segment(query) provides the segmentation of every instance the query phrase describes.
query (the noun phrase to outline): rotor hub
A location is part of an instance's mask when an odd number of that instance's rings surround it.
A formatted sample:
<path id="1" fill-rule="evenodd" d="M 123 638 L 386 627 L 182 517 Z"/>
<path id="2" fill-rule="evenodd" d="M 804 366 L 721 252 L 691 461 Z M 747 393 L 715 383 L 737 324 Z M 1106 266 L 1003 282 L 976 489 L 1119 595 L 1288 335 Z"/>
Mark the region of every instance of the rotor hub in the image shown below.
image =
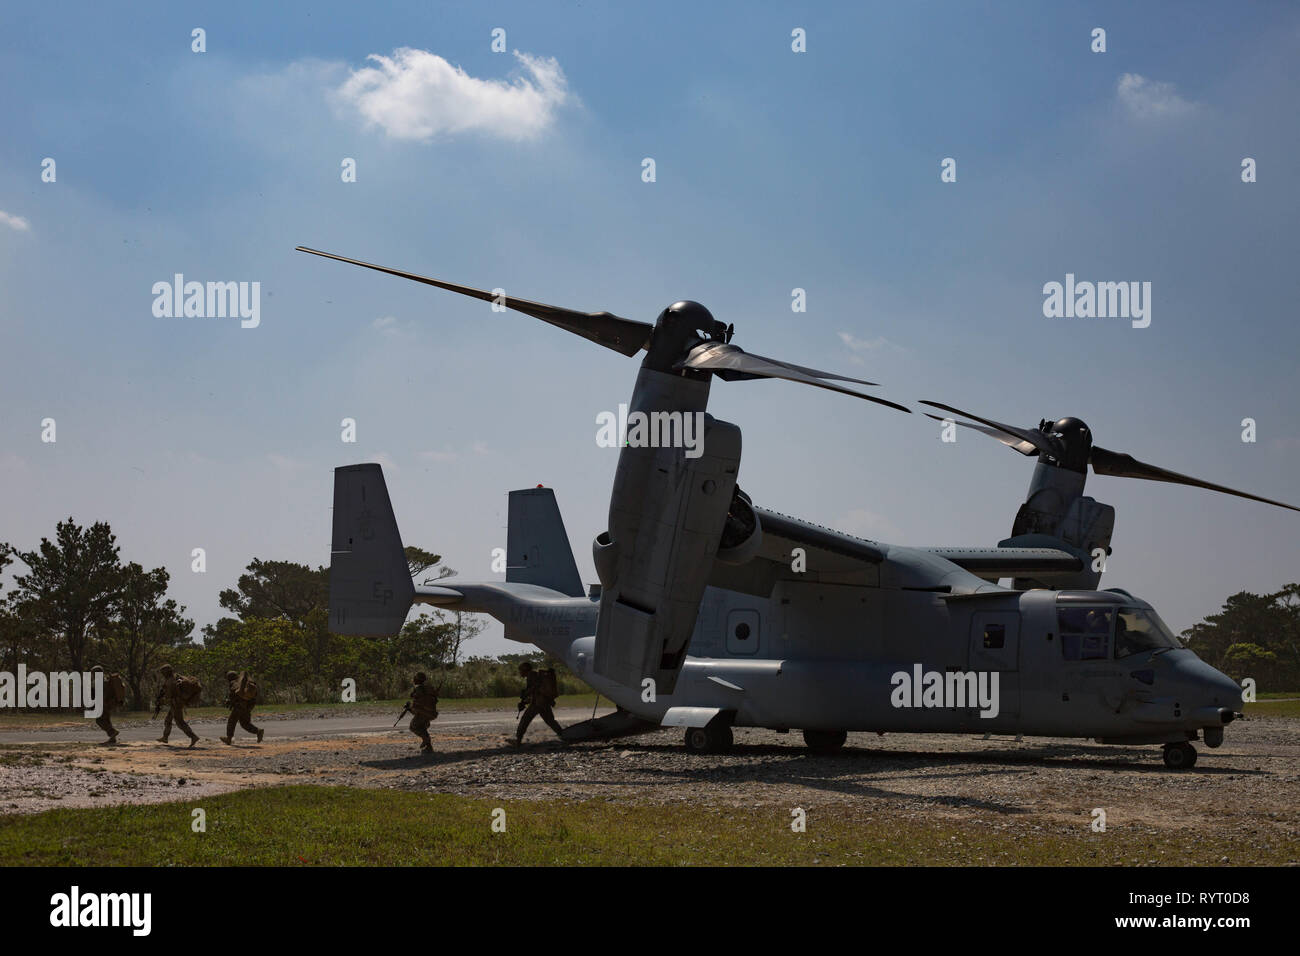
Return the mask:
<path id="1" fill-rule="evenodd" d="M 658 370 L 669 371 L 696 346 L 705 341 L 727 342 L 729 338 L 730 327 L 716 320 L 705 306 L 692 300 L 679 300 L 662 311 L 655 324 L 646 364 Z"/>
<path id="2" fill-rule="evenodd" d="M 1083 420 L 1073 417 L 1065 417 L 1053 422 L 1045 419 L 1040 422 L 1039 431 L 1048 436 L 1059 452 L 1053 456 L 1040 455 L 1040 458 L 1048 458 L 1049 462 L 1074 471 L 1086 473 L 1092 447 L 1092 438 L 1090 429 Z"/>

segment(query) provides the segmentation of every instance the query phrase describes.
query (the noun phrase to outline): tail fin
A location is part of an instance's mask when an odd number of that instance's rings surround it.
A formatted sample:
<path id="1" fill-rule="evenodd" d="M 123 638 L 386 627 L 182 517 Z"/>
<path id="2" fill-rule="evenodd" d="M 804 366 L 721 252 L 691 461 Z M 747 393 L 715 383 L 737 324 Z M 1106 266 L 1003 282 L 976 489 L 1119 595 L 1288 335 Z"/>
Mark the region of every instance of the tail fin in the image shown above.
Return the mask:
<path id="1" fill-rule="evenodd" d="M 506 582 L 535 584 L 578 598 L 585 593 L 552 488 L 539 488 L 511 491 L 509 497 Z"/>
<path id="2" fill-rule="evenodd" d="M 377 464 L 361 464 L 335 468 L 332 548 L 329 585 L 330 628 L 333 632 L 346 635 L 393 636 L 401 630 L 414 596 L 414 588 L 381 467 Z"/>

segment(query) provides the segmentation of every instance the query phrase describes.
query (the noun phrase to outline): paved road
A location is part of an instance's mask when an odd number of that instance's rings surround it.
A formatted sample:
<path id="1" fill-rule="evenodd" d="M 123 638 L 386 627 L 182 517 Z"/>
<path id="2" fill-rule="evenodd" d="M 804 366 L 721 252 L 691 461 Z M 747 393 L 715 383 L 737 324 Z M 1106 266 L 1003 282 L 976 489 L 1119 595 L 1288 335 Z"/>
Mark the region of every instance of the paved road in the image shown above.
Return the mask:
<path id="1" fill-rule="evenodd" d="M 254 713 L 254 723 L 266 729 L 266 738 L 312 738 L 405 731 L 408 722 L 405 718 L 396 729 L 393 725 L 393 717 L 372 713 L 353 716 L 331 717 L 296 716 L 285 719 L 260 720 Z M 518 714 L 501 711 L 444 712 L 430 727 L 432 734 L 481 733 L 513 733 Z M 105 735 L 88 719 L 82 727 L 26 728 L 0 732 L 0 744 L 46 744 L 58 742 L 100 742 Z M 121 741 L 153 741 L 161 734 L 161 719 L 145 724 L 125 724 L 118 727 Z M 201 738 L 213 739 L 225 733 L 225 719 L 205 718 L 189 721 L 190 725 Z M 557 718 L 563 726 L 589 718 L 592 710 L 584 708 L 561 708 L 556 711 Z M 185 734 L 173 727 L 171 743 L 185 744 Z M 536 728 L 546 729 L 539 717 L 530 728 L 530 734 Z M 248 737 L 246 730 L 236 728 L 237 737 Z M 612 712 L 612 708 L 602 706 L 597 715 Z"/>

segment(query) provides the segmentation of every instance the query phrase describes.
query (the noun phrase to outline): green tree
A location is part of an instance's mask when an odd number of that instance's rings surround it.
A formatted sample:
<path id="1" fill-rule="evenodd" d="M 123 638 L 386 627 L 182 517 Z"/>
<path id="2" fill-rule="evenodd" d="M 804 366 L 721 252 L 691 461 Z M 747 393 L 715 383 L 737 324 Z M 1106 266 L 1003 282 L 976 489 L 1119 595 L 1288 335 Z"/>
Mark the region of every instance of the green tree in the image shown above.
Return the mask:
<path id="1" fill-rule="evenodd" d="M 1225 653 L 1220 668 L 1239 684 L 1246 678 L 1254 678 L 1259 688 L 1277 688 L 1280 683 L 1281 671 L 1277 654 L 1254 643 L 1238 643 L 1229 647 Z"/>
<path id="2" fill-rule="evenodd" d="M 220 605 L 241 620 L 250 618 L 283 619 L 303 623 L 314 609 L 328 609 L 328 570 L 323 567 L 312 569 L 307 565 L 286 561 L 264 561 L 255 558 L 249 564 L 246 571 L 238 580 L 237 588 L 223 590 L 218 597 Z"/>
<path id="3" fill-rule="evenodd" d="M 414 546 L 405 546 L 404 551 L 410 575 L 413 579 L 420 575 L 429 568 L 434 567 L 442 561 L 441 556 Z M 440 578 L 445 577 L 452 573 L 451 569 L 445 568 L 435 569 L 436 577 Z"/>
<path id="4" fill-rule="evenodd" d="M 143 683 L 160 661 L 166 649 L 189 643 L 195 622 L 184 617 L 185 608 L 177 605 L 176 600 L 165 598 L 170 576 L 164 567 L 145 572 L 141 565 L 131 562 L 123 570 L 120 588 L 113 603 L 111 620 L 103 647 L 111 667 L 122 672 L 132 693 L 132 707 L 139 711 L 147 706 Z"/>
<path id="5" fill-rule="evenodd" d="M 121 581 L 121 570 L 115 538 L 106 522 L 97 522 L 87 529 L 78 526 L 71 517 L 57 524 L 55 542 L 43 537 L 38 549 L 14 553 L 28 568 L 27 573 L 15 576 L 14 611 L 39 631 L 57 638 L 66 648 L 68 662 L 73 670 L 83 671 L 88 642 L 106 625 Z"/>

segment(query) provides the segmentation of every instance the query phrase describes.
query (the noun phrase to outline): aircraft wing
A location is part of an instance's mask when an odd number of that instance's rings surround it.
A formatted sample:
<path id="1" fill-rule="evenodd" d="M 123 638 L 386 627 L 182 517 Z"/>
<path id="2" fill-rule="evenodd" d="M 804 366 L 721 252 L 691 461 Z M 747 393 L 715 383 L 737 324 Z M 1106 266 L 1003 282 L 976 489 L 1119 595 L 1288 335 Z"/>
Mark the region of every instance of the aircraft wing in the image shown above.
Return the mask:
<path id="1" fill-rule="evenodd" d="M 755 511 L 761 523 L 763 542 L 760 555 L 789 565 L 791 551 L 796 547 L 823 551 L 857 563 L 878 564 L 886 560 L 886 550 L 877 543 L 815 524 L 756 507 Z"/>
<path id="2" fill-rule="evenodd" d="M 1063 550 L 1051 548 L 996 547 L 990 548 L 947 548 L 919 548 L 917 549 L 943 558 L 981 578 L 995 580 L 1005 577 L 1032 577 L 1043 574 L 1077 572 L 1083 570 L 1083 563 L 1078 557 Z"/>
<path id="3" fill-rule="evenodd" d="M 720 561 L 715 562 L 709 578 L 709 585 L 763 597 L 770 596 L 778 579 L 790 576 L 795 549 L 801 549 L 805 566 L 816 569 L 820 579 L 867 585 L 878 583 L 878 566 L 886 560 L 886 549 L 879 544 L 798 519 L 756 507 L 754 511 L 759 520 L 762 536 L 761 545 L 752 559 L 741 565 L 730 565 Z"/>

